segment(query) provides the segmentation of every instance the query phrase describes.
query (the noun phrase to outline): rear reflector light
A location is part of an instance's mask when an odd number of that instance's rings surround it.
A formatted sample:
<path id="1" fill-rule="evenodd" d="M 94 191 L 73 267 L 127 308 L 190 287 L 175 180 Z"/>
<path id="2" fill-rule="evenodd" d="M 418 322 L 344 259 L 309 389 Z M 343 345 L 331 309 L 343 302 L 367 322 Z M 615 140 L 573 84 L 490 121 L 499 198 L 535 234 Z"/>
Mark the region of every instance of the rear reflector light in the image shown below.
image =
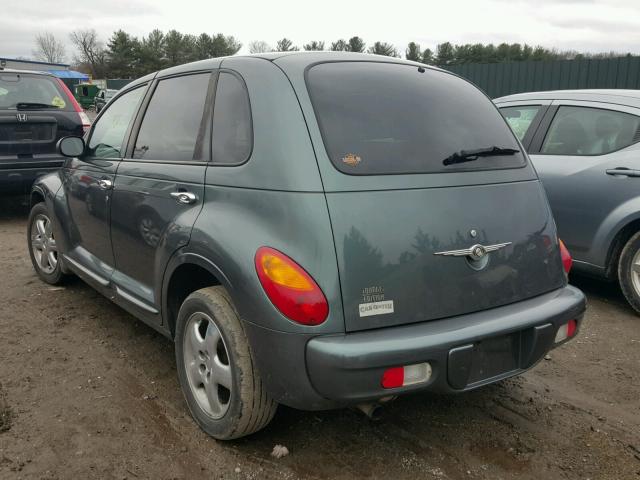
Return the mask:
<path id="1" fill-rule="evenodd" d="M 572 338 L 576 334 L 577 326 L 577 320 L 571 320 L 567 323 L 562 325 L 558 330 L 555 339 L 555 343 L 559 343 L 567 339 Z"/>
<path id="2" fill-rule="evenodd" d="M 430 378 L 432 374 L 432 369 L 429 363 L 423 363 L 398 367 L 393 367 L 385 370 L 382 377 L 381 383 L 382 387 L 386 389 L 402 387 L 427 382 Z"/>
<path id="3" fill-rule="evenodd" d="M 321 324 L 326 320 L 328 313 L 328 303 L 322 291 L 310 275 L 292 259 L 277 250 L 267 247 L 260 247 L 256 253 L 255 260 L 255 266 L 260 281 L 267 295 L 276 308 L 288 318 L 300 324 L 313 326 Z"/>
<path id="4" fill-rule="evenodd" d="M 572 265 L 572 258 L 568 250 L 562 241 L 562 240 L 559 239 L 559 244 L 562 262 L 566 275 L 570 272 Z"/>

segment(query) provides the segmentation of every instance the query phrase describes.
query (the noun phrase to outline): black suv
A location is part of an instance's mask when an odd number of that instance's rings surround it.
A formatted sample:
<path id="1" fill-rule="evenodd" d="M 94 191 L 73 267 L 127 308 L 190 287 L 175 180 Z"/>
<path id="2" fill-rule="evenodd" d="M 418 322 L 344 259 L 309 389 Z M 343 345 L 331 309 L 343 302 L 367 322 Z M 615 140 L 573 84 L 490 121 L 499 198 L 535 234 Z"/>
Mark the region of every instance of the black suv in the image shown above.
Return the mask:
<path id="1" fill-rule="evenodd" d="M 61 167 L 65 159 L 56 152 L 56 142 L 64 136 L 75 135 L 81 136 L 89 127 L 90 121 L 65 84 L 57 77 L 41 72 L 10 70 L 0 70 L 0 194 L 16 194 L 28 192 L 35 178 Z"/>

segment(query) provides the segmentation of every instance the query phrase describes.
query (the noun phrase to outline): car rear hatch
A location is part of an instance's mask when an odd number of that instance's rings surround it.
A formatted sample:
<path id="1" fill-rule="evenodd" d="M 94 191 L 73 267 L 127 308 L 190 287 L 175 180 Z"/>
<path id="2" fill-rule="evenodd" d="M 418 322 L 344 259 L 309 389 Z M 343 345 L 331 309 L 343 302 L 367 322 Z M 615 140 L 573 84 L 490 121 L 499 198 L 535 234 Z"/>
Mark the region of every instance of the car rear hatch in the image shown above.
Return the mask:
<path id="1" fill-rule="evenodd" d="M 524 152 L 495 107 L 479 90 L 460 78 L 438 70 L 400 64 L 359 62 L 337 62 L 315 65 L 307 71 L 306 81 L 319 129 L 317 150 L 335 241 L 347 331 L 352 331 L 426 321 L 469 313 L 520 301 L 561 287 L 565 282 L 554 224 L 543 189 Z"/>
<path id="2" fill-rule="evenodd" d="M 62 161 L 56 153 L 56 143 L 59 138 L 69 135 L 83 135 L 83 128 L 78 112 L 76 112 L 67 92 L 58 79 L 47 75 L 4 72 L 0 71 L 0 168 L 26 168 L 53 160 Z"/>

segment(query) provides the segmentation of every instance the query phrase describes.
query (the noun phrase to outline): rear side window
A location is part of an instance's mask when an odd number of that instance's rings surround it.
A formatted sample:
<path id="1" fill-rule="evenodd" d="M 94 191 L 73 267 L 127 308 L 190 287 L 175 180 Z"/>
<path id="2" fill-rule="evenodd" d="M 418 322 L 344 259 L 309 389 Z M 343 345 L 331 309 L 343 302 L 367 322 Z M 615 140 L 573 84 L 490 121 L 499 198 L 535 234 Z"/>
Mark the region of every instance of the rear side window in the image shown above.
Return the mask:
<path id="1" fill-rule="evenodd" d="M 73 107 L 70 102 L 67 96 L 62 90 L 56 79 L 42 75 L 14 74 L 0 72 L 0 109 L 11 109 L 48 108 L 69 111 L 73 111 Z"/>
<path id="2" fill-rule="evenodd" d="M 210 74 L 206 73 L 171 78 L 159 81 L 151 99 L 140 127 L 133 155 L 133 159 L 156 160 L 183 162 L 204 160 L 204 155 L 208 156 L 208 152 L 203 152 L 203 142 L 206 131 L 206 122 L 204 117 Z"/>
<path id="3" fill-rule="evenodd" d="M 545 154 L 586 156 L 606 154 L 626 147 L 640 140 L 640 117 L 622 112 L 597 108 L 574 106 L 560 106 L 549 128 L 541 149 L 541 153 Z"/>
<path id="4" fill-rule="evenodd" d="M 252 146 L 252 131 L 250 107 L 248 95 L 243 83 L 239 78 L 230 73 L 222 72 L 218 78 L 214 109 L 213 130 L 213 162 L 221 164 L 240 164 L 247 160 L 251 152 Z"/>
<path id="5" fill-rule="evenodd" d="M 532 124 L 532 123 L 541 107 L 540 105 L 531 105 L 527 106 L 522 106 L 504 107 L 500 109 L 501 112 L 516 135 L 521 142 L 528 132 Z"/>
<path id="6" fill-rule="evenodd" d="M 99 158 L 119 158 L 123 156 L 124 138 L 132 118 L 138 107 L 145 89 L 144 86 L 125 93 L 113 101 L 96 122 L 93 127 L 89 143 L 89 151 L 88 156 Z"/>
<path id="7" fill-rule="evenodd" d="M 307 74 L 307 85 L 328 155 L 333 164 L 342 172 L 359 175 L 423 173 L 518 167 L 524 165 L 524 156 L 519 152 L 508 155 L 481 156 L 472 161 L 444 165 L 444 160 L 458 152 L 496 147 L 516 150 L 520 148 L 513 134 L 496 108 L 480 91 L 468 82 L 448 73 L 408 65 L 367 62 L 337 62 L 320 64 L 310 68 Z"/>

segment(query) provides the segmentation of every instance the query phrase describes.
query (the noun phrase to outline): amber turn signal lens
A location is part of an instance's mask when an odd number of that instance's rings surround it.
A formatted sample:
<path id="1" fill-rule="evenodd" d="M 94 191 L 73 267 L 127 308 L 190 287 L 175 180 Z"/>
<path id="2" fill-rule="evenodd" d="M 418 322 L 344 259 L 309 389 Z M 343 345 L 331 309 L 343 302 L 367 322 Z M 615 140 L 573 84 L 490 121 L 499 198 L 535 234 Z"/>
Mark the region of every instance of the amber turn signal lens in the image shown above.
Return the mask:
<path id="1" fill-rule="evenodd" d="M 329 309 L 327 300 L 320 288 L 309 274 L 293 260 L 284 254 L 270 247 L 260 247 L 256 253 L 255 260 L 255 266 L 259 280 L 268 297 L 277 309 L 288 318 L 300 324 L 313 326 L 323 323 L 327 318 Z"/>
<path id="2" fill-rule="evenodd" d="M 260 258 L 260 262 L 264 275 L 270 279 L 274 283 L 291 289 L 303 291 L 310 291 L 314 288 L 312 284 L 308 279 L 306 275 L 280 255 L 264 252 Z"/>

